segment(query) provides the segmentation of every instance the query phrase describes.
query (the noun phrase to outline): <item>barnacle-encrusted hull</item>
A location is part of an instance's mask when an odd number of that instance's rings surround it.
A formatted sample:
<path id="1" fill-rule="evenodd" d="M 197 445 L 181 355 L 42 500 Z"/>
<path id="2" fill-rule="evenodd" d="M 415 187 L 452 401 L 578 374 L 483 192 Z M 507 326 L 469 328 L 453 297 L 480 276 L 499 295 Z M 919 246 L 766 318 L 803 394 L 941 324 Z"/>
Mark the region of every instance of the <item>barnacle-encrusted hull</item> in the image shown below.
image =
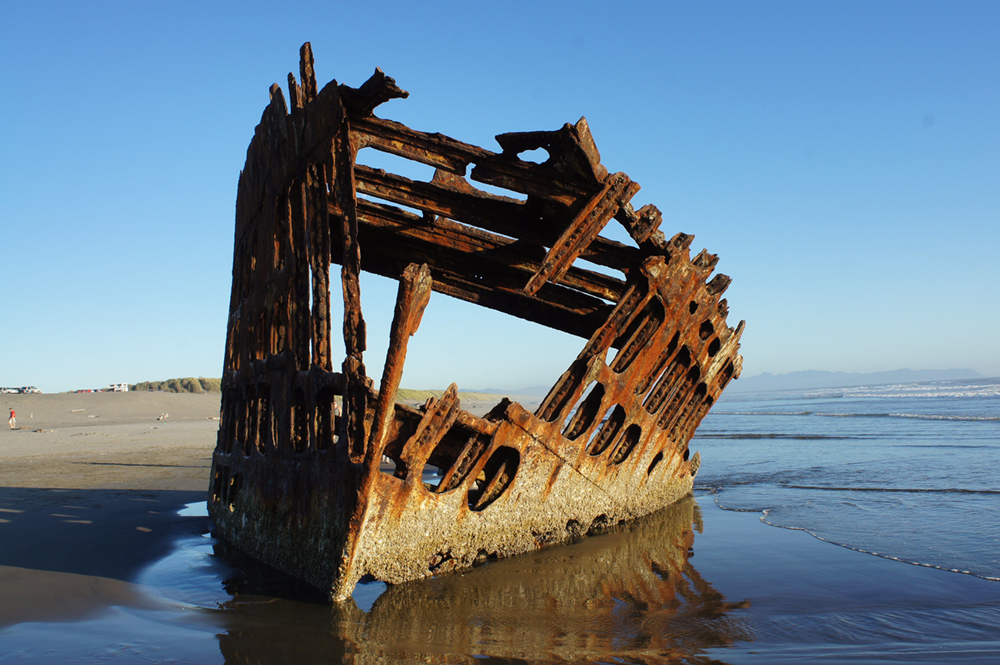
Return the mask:
<path id="1" fill-rule="evenodd" d="M 440 135 L 420 132 L 371 114 L 381 102 L 407 95 L 379 71 L 358 90 L 332 82 L 318 92 L 308 43 L 302 50 L 301 85 L 289 74 L 291 113 L 278 86 L 250 144 L 238 191 L 232 292 L 223 383 L 223 413 L 213 465 L 209 510 L 221 535 L 239 548 L 342 599 L 365 574 L 393 584 L 561 543 L 655 511 L 690 492 L 700 457 L 689 455 L 688 440 L 729 381 L 740 373 L 739 339 L 742 327 L 726 327 L 725 275 L 708 279 L 718 258 L 705 252 L 689 258 L 690 235 L 662 236 L 655 206 L 634 210 L 629 201 L 640 188 L 623 173 L 607 174 L 584 120 L 551 132 L 500 134 L 500 154 Z M 455 385 L 417 410 L 395 403 L 409 337 L 415 333 L 433 290 L 585 338 L 584 348 L 533 414 L 506 399 L 481 419 L 461 409 Z M 366 338 L 358 280 L 363 270 L 400 280 L 385 366 L 376 393 L 363 365 Z M 416 181 L 356 163 L 357 152 L 366 146 L 437 167 L 431 182 Z M 330 351 L 330 262 L 341 263 L 346 358 L 334 373 Z M 620 244 L 599 235 L 612 218 L 624 226 L 636 245 Z M 465 178 L 525 194 L 526 201 L 480 191 Z M 544 148 L 550 158 L 540 165 L 518 159 L 519 152 Z M 577 258 L 611 269 L 600 272 L 576 265 Z"/>

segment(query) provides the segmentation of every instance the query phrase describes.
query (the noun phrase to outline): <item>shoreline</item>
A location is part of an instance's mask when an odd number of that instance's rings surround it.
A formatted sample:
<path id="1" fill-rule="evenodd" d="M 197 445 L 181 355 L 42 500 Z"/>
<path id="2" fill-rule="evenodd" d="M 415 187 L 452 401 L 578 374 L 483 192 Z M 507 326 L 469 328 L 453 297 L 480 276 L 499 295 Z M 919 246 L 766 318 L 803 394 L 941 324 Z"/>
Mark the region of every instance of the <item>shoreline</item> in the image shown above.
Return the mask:
<path id="1" fill-rule="evenodd" d="M 806 532 L 764 524 L 761 514 L 723 510 L 709 492 L 697 490 L 673 518 L 677 531 L 652 530 L 642 520 L 625 531 L 496 562 L 465 573 L 385 589 L 379 585 L 361 585 L 358 603 L 342 607 L 289 597 L 265 574 L 242 567 L 222 555 L 206 516 L 181 516 L 183 506 L 204 500 L 218 423 L 216 397 L 161 395 L 131 402 L 52 400 L 50 412 L 33 404 L 35 421 L 57 424 L 42 433 L 26 430 L 0 432 L 0 652 L 12 657 L 39 657 L 45 663 L 134 648 L 160 659 L 267 663 L 281 648 L 306 660 L 353 653 L 355 660 L 474 662 L 476 654 L 548 662 L 573 657 L 572 645 L 588 644 L 587 660 L 638 631 L 654 639 L 630 652 L 650 662 L 670 662 L 664 649 L 681 649 L 684 657 L 711 657 L 728 663 L 800 662 L 994 662 L 1000 656 L 1000 582 L 903 563 L 820 540 Z M 715 608 L 710 615 L 684 615 L 671 602 L 671 590 L 698 589 L 696 607 Z M 237 580 L 264 574 L 265 584 L 242 585 Z M 608 600 L 593 596 L 596 588 L 608 593 Z M 691 599 L 679 590 L 676 599 L 687 604 Z M 597 629 L 588 642 L 574 639 Z M 169 410 L 170 418 L 157 421 L 160 410 Z M 493 641 L 482 642 L 485 624 Z"/>

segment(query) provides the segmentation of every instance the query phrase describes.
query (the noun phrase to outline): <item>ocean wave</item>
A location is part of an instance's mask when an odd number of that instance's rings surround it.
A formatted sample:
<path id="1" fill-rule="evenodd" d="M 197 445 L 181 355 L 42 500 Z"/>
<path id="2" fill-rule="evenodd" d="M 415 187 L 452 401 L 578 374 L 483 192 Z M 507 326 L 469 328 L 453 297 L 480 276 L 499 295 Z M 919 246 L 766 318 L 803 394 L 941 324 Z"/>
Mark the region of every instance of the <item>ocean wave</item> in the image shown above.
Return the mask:
<path id="1" fill-rule="evenodd" d="M 982 422 L 1000 422 L 1000 416 L 983 416 L 948 414 L 930 414 L 891 412 L 847 412 L 843 413 L 833 412 L 805 411 L 712 411 L 713 416 L 812 416 L 838 418 L 902 418 L 932 420 Z"/>
<path id="2" fill-rule="evenodd" d="M 719 478 L 707 484 L 696 484 L 695 489 L 716 494 L 724 491 L 729 488 L 742 488 L 755 485 L 770 486 L 782 489 L 792 489 L 816 491 L 825 491 L 887 493 L 946 494 L 981 495 L 995 496 L 1000 494 L 1000 490 L 984 489 L 952 488 L 912 488 L 812 485 L 775 482 L 775 474 L 747 474 L 740 478 Z"/>
<path id="3" fill-rule="evenodd" d="M 990 416 L 971 416 L 949 415 L 923 414 L 890 413 L 889 417 L 925 419 L 934 420 L 972 421 L 994 422 L 1000 421 L 1000 417 Z"/>
<path id="4" fill-rule="evenodd" d="M 863 438 L 865 437 L 830 435 L 808 434 L 761 433 L 719 433 L 706 432 L 702 433 L 697 433 L 691 438 L 698 439 L 779 439 L 802 440 L 843 440 L 850 439 Z"/>
<path id="5" fill-rule="evenodd" d="M 955 398 L 959 399 L 1000 397 L 1000 384 L 993 383 L 983 385 L 973 386 L 967 385 L 963 386 L 920 384 L 908 384 L 877 386 L 865 386 L 843 389 L 838 391 L 838 397 L 902 398 Z"/>
<path id="6" fill-rule="evenodd" d="M 975 422 L 1000 422 L 1000 417 L 992 416 L 972 416 L 962 415 L 928 414 L 902 413 L 835 413 L 815 412 L 814 415 L 821 417 L 850 418 L 899 418 L 929 420 L 954 421 Z"/>
<path id="7" fill-rule="evenodd" d="M 712 415 L 740 415 L 763 416 L 804 416 L 813 415 L 813 411 L 786 412 L 781 411 L 713 411 Z"/>
<path id="8" fill-rule="evenodd" d="M 845 491 L 862 492 L 884 492 L 907 493 L 938 493 L 949 494 L 953 493 L 964 494 L 1000 495 L 1000 490 L 979 490 L 959 488 L 887 488 L 881 487 L 819 486 L 784 484 L 777 485 L 783 488 L 813 490 Z"/>
<path id="9" fill-rule="evenodd" d="M 761 402 L 797 400 L 816 400 L 850 398 L 875 398 L 879 399 L 894 398 L 953 398 L 957 399 L 976 398 L 1000 398 L 1000 384 L 994 378 L 983 382 L 939 382 L 867 385 L 850 387 L 822 388 L 781 391 L 768 391 L 726 394 L 723 399 L 730 402 L 753 401 Z"/>
<path id="10" fill-rule="evenodd" d="M 976 572 L 966 569 L 954 568 L 910 559 L 890 554 L 877 552 L 853 546 L 824 537 L 809 528 L 788 526 L 769 521 L 769 511 L 765 509 L 761 513 L 760 521 L 767 525 L 788 530 L 805 532 L 820 541 L 845 548 L 859 553 L 866 554 L 889 560 L 912 565 L 972 576 L 991 581 L 1000 581 L 1000 577 Z M 726 510 L 719 504 L 720 509 Z"/>
<path id="11" fill-rule="evenodd" d="M 941 450 L 962 449 L 984 449 L 991 450 L 996 448 L 996 445 L 974 444 L 959 444 L 938 442 L 931 444 L 895 444 L 895 447 L 926 448 L 932 448 Z"/>

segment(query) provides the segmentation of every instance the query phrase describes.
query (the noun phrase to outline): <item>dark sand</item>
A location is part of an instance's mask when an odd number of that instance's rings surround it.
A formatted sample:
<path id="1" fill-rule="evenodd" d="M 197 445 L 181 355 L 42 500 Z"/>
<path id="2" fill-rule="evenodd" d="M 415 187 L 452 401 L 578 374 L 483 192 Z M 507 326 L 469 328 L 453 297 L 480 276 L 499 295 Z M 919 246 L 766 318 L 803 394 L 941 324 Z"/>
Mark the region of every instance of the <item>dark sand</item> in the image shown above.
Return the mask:
<path id="1" fill-rule="evenodd" d="M 624 531 L 488 565 L 463 574 L 389 588 L 377 583 L 359 586 L 354 602 L 332 607 L 302 587 L 226 552 L 209 535 L 205 515 L 179 516 L 180 508 L 204 500 L 217 425 L 218 396 L 125 394 L 16 396 L 19 424 L 40 428 L 0 432 L 0 661 L 149 663 L 474 662 L 617 662 L 672 663 L 871 662 L 1000 663 L 1000 583 L 881 559 L 762 524 L 757 514 L 721 511 L 707 494 L 685 501 Z"/>

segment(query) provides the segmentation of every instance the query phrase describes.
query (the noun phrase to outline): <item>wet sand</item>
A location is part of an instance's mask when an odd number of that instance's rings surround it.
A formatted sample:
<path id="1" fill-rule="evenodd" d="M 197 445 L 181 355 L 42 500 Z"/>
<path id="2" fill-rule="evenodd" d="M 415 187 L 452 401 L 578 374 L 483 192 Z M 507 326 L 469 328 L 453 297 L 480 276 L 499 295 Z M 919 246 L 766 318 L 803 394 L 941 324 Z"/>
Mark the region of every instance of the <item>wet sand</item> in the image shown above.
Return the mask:
<path id="1" fill-rule="evenodd" d="M 874 662 L 993 663 L 1000 657 L 1000 583 L 881 559 L 818 541 L 807 534 L 764 526 L 757 514 L 722 511 L 708 494 L 686 500 L 623 531 L 481 567 L 467 573 L 388 588 L 378 583 L 360 585 L 352 602 L 332 607 L 311 591 L 232 553 L 210 536 L 208 519 L 196 504 L 204 500 L 217 423 L 218 396 L 145 394 L 21 396 L 18 424 L 32 423 L 39 430 L 0 431 L 0 662 L 187 662 L 202 663 L 349 662 L 615 662 L 667 663 Z"/>

